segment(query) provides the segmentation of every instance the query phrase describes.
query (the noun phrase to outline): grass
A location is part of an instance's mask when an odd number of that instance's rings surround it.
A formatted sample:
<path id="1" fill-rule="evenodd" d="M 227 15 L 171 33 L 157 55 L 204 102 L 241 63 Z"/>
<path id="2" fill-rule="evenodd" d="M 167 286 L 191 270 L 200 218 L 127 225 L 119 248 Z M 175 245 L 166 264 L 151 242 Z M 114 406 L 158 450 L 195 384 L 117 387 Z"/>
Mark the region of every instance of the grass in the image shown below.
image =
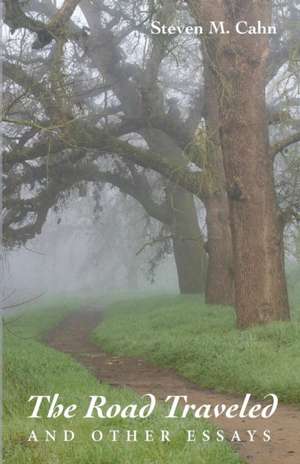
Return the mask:
<path id="1" fill-rule="evenodd" d="M 145 420 L 113 419 L 82 420 L 82 415 L 70 420 L 62 419 L 28 419 L 32 409 L 27 399 L 32 395 L 52 395 L 59 392 L 65 404 L 78 403 L 80 412 L 85 409 L 89 395 L 98 394 L 105 395 L 110 403 L 117 403 L 124 405 L 134 402 L 141 403 L 139 397 L 129 390 L 115 389 L 99 382 L 86 370 L 68 356 L 43 345 L 40 340 L 43 334 L 57 323 L 70 311 L 79 308 L 79 301 L 70 301 L 63 304 L 57 301 L 39 308 L 24 312 L 20 315 L 11 317 L 7 320 L 4 330 L 5 339 L 4 346 L 5 367 L 4 378 L 4 464 L 150 464 L 217 464 L 239 464 L 240 460 L 226 443 L 218 443 L 214 440 L 208 443 L 186 443 L 184 429 L 196 429 L 199 436 L 204 428 L 214 430 L 206 422 L 193 419 L 174 421 L 163 418 L 165 411 L 160 407 L 156 410 L 156 414 Z M 146 429 L 153 430 L 156 437 L 160 429 L 168 429 L 172 438 L 171 443 L 162 443 L 157 439 L 152 443 L 145 443 L 142 439 L 135 443 L 128 443 L 122 438 L 120 442 L 112 443 L 107 437 L 108 430 L 113 428 L 122 430 L 136 429 L 139 435 Z M 29 433 L 34 429 L 39 439 L 43 438 L 45 429 L 51 431 L 55 429 L 58 437 L 56 443 L 28 442 Z M 66 443 L 62 442 L 62 433 L 65 428 L 74 430 L 76 438 L 74 442 Z M 97 429 L 103 430 L 104 440 L 100 443 L 94 443 L 89 439 L 91 431 Z"/>
<path id="2" fill-rule="evenodd" d="M 203 387 L 223 392 L 244 394 L 250 392 L 259 399 L 271 392 L 278 394 L 281 402 L 300 404 L 300 304 L 299 279 L 294 279 L 291 297 L 293 308 L 293 323 L 276 323 L 263 327 L 258 327 L 242 332 L 235 329 L 235 319 L 233 309 L 226 307 L 213 307 L 205 305 L 199 296 L 162 297 L 126 301 L 112 304 L 108 309 L 104 322 L 98 327 L 93 336 L 95 341 L 107 350 L 115 354 L 141 357 L 165 367 L 172 367 L 187 378 Z"/>

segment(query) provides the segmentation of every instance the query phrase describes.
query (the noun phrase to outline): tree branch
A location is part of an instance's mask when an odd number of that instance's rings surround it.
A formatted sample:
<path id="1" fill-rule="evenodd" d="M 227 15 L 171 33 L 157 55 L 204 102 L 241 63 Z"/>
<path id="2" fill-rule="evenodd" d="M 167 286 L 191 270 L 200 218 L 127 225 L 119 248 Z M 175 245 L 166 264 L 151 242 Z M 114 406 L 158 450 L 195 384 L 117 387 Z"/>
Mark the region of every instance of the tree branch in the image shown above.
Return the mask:
<path id="1" fill-rule="evenodd" d="M 4 0 L 5 10 L 4 20 L 7 25 L 12 28 L 12 32 L 20 28 L 24 28 L 37 34 L 37 39 L 33 45 L 33 48 L 41 49 L 48 45 L 51 41 L 60 37 L 66 39 L 68 34 L 65 28 L 66 23 L 69 21 L 75 9 L 79 4 L 81 0 L 65 0 L 63 5 L 47 23 L 34 19 L 26 15 L 22 9 L 18 0 Z"/>
<path id="2" fill-rule="evenodd" d="M 270 149 L 270 153 L 273 159 L 276 155 L 281 152 L 285 149 L 294 144 L 300 142 L 300 132 L 297 132 L 274 144 Z"/>

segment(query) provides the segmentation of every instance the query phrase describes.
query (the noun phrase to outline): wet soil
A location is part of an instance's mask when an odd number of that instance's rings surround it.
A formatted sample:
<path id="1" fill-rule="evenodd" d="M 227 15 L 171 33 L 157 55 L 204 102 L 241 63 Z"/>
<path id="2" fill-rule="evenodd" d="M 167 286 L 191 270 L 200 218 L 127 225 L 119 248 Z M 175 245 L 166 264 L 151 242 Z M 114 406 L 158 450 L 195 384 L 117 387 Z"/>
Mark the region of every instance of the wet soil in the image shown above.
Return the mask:
<path id="1" fill-rule="evenodd" d="M 45 340 L 49 346 L 70 355 L 88 369 L 101 381 L 116 387 L 124 387 L 131 388 L 139 394 L 152 393 L 159 399 L 163 400 L 169 395 L 188 395 L 188 403 L 193 403 L 197 405 L 206 404 L 214 405 L 224 403 L 229 405 L 242 402 L 242 398 L 206 390 L 194 384 L 177 374 L 174 370 L 158 367 L 139 358 L 120 357 L 107 353 L 90 340 L 90 334 L 101 321 L 102 315 L 101 310 L 97 309 L 86 309 L 70 315 L 55 328 L 48 333 Z M 246 462 L 258 464 L 300 464 L 300 407 L 281 405 L 275 415 L 268 420 L 260 419 L 230 419 L 222 417 L 211 421 L 219 428 L 225 430 L 227 439 L 231 440 L 235 430 L 238 430 L 243 442 L 239 443 L 231 443 L 234 448 Z M 262 441 L 263 432 L 267 429 L 271 430 L 272 438 L 271 442 L 267 443 Z M 257 430 L 257 439 L 253 442 L 249 442 L 249 436 L 246 430 Z"/>

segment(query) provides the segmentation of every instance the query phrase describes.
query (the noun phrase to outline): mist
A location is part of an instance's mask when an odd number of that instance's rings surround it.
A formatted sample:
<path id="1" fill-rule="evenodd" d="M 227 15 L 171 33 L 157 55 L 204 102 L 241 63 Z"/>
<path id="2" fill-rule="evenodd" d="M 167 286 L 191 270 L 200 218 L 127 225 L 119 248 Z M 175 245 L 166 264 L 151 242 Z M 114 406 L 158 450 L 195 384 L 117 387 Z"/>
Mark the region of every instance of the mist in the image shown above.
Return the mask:
<path id="1" fill-rule="evenodd" d="M 5 251 L 5 260 L 6 274 L 4 294 L 9 297 L 9 302 L 13 303 L 41 295 L 49 297 L 57 295 L 74 296 L 102 296 L 110 293 L 125 294 L 129 292 L 137 293 L 150 292 L 160 293 L 169 292 L 178 292 L 178 287 L 175 264 L 170 245 L 166 251 L 161 250 L 162 242 L 152 243 L 150 235 L 159 230 L 154 221 L 150 222 L 142 208 L 134 201 L 113 189 L 107 188 L 101 191 L 101 199 L 95 197 L 95 189 L 87 189 L 83 196 L 78 192 L 74 193 L 57 207 L 49 213 L 40 235 L 23 245 Z"/>

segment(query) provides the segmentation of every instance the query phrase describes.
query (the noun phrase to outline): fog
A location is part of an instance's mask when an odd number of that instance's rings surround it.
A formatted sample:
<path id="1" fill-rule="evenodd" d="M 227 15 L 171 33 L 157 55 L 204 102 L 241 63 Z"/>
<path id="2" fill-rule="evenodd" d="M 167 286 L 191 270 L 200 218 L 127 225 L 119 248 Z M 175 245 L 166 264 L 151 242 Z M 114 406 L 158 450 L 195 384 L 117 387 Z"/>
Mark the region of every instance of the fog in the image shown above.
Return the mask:
<path id="1" fill-rule="evenodd" d="M 178 290 L 175 264 L 171 249 L 166 253 L 161 251 L 162 243 L 151 243 L 151 237 L 158 229 L 157 224 L 147 218 L 144 211 L 135 201 L 112 189 L 106 187 L 101 193 L 100 204 L 95 197 L 93 189 L 88 190 L 83 197 L 77 192 L 49 213 L 41 234 L 30 240 L 25 245 L 6 250 L 4 263 L 6 270 L 6 277 L 3 291 L 9 302 L 16 303 L 29 298 L 62 294 L 66 296 L 74 295 L 85 296 L 89 295 L 100 296 L 110 293 L 145 292 L 173 292 Z"/>
<path id="2" fill-rule="evenodd" d="M 182 294 L 204 292 L 206 263 L 218 249 L 212 244 L 208 253 L 208 234 L 204 223 L 209 213 L 222 232 L 221 214 L 215 214 L 214 208 L 222 210 L 224 205 L 215 206 L 214 197 L 216 187 L 228 201 L 223 163 L 215 164 L 214 157 L 215 143 L 209 138 L 206 90 L 204 84 L 204 60 L 203 51 L 196 37 L 186 36 L 156 38 L 149 33 L 150 21 L 156 17 L 166 23 L 178 22 L 189 25 L 193 21 L 185 4 L 179 5 L 172 1 L 154 2 L 120 2 L 110 1 L 81 2 L 65 21 L 65 32 L 60 38 L 35 28 L 16 25 L 14 15 L 7 20 L 4 29 L 4 191 L 4 255 L 2 261 L 5 272 L 2 294 L 5 302 L 17 303 L 44 295 L 100 295 L 133 292 L 178 292 L 181 283 Z M 294 128 L 276 119 L 277 111 L 288 111 L 299 117 L 299 77 L 293 67 L 283 66 L 277 55 L 272 53 L 272 76 L 267 89 L 270 114 L 270 139 L 275 142 L 293 133 Z M 282 152 L 274 165 L 279 206 L 287 213 L 286 238 L 287 257 L 294 260 L 299 246 L 299 228 L 294 216 L 299 209 L 300 167 L 296 149 L 289 148 L 289 158 Z M 30 1 L 22 3 L 23 12 L 33 21 L 37 18 L 47 23 L 56 15 L 63 1 Z M 295 14 L 294 10 L 277 8 L 274 17 L 278 22 Z M 197 193 L 190 189 L 197 173 L 199 181 Z M 231 272 L 230 255 L 225 261 L 227 272 Z M 274 52 L 279 45 L 275 37 L 270 47 Z M 220 243 L 219 236 L 213 230 L 212 241 L 217 237 L 216 244 Z"/>

